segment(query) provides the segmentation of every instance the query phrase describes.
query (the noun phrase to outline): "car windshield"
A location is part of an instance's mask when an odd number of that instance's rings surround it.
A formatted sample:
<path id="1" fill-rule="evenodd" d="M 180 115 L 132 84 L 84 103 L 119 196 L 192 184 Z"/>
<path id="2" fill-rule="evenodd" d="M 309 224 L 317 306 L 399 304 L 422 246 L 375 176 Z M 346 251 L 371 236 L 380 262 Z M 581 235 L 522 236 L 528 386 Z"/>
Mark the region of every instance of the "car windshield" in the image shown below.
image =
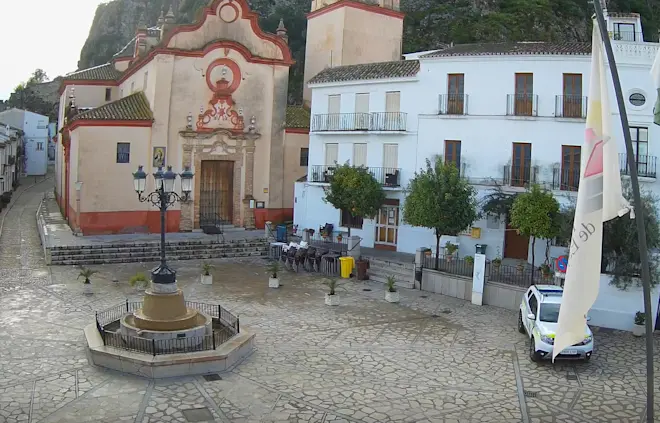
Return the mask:
<path id="1" fill-rule="evenodd" d="M 543 322 L 557 323 L 559 315 L 560 305 L 559 303 L 542 303 L 540 307 L 539 319 Z"/>

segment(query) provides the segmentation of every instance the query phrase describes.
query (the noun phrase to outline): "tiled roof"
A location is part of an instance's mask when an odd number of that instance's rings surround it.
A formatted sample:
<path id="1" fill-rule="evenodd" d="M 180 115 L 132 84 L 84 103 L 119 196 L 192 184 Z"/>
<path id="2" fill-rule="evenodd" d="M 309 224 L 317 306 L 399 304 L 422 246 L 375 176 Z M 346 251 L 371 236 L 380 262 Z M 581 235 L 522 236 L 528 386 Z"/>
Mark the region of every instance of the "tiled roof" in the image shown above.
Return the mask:
<path id="1" fill-rule="evenodd" d="M 64 80 L 116 80 L 121 76 L 122 73 L 115 69 L 114 65 L 108 63 L 106 64 L 78 71 L 65 75 Z"/>
<path id="2" fill-rule="evenodd" d="M 293 128 L 310 129 L 310 119 L 311 115 L 310 110 L 302 106 L 288 106 L 286 112 L 286 128 Z"/>
<path id="3" fill-rule="evenodd" d="M 133 120 L 138 121 L 153 120 L 153 114 L 147 99 L 143 92 L 141 91 L 118 100 L 90 110 L 80 113 L 73 118 L 73 120 Z"/>
<path id="4" fill-rule="evenodd" d="M 325 69 L 315 76 L 308 82 L 311 84 L 316 84 L 334 82 L 364 80 L 394 78 L 412 77 L 416 75 L 421 67 L 418 60 L 401 60 L 395 61 L 355 65 L 341 66 Z"/>
<path id="5" fill-rule="evenodd" d="M 636 13 L 620 12 L 609 12 L 607 13 L 608 17 L 621 18 L 639 18 L 641 14 Z"/>
<path id="6" fill-rule="evenodd" d="M 508 55 L 591 55 L 591 44 L 578 42 L 553 43 L 541 42 L 510 42 L 508 43 L 474 44 L 464 44 L 456 45 L 429 53 L 421 56 L 421 58 L 428 58 L 458 56 Z"/>

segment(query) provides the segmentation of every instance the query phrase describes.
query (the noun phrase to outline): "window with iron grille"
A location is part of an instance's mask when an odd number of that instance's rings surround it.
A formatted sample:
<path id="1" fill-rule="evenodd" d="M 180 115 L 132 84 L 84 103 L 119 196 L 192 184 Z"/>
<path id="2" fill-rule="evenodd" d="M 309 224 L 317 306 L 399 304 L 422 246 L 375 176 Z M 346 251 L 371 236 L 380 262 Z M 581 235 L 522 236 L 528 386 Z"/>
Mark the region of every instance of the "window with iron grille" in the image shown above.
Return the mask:
<path id="1" fill-rule="evenodd" d="M 130 161 L 130 143 L 117 143 L 117 157 L 116 162 L 119 163 L 129 163 Z"/>
<path id="2" fill-rule="evenodd" d="M 341 219 L 340 226 L 348 228 L 358 229 L 362 229 L 363 225 L 363 218 L 361 217 L 355 216 L 347 210 L 341 209 Z"/>
<path id="3" fill-rule="evenodd" d="M 308 166 L 308 160 L 309 152 L 309 148 L 301 148 L 300 155 L 300 166 Z"/>

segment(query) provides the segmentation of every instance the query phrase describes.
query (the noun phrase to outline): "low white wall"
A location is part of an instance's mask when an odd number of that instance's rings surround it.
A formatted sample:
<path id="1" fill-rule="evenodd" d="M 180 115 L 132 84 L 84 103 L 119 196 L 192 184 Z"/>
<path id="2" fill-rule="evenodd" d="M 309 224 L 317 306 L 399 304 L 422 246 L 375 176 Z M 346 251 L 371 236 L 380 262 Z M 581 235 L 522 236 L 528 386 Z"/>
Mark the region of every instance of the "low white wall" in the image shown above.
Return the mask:
<path id="1" fill-rule="evenodd" d="M 644 310 L 643 295 L 642 287 L 631 287 L 624 291 L 620 290 L 615 286 L 610 284 L 612 277 L 611 275 L 601 274 L 600 279 L 600 287 L 598 296 L 588 315 L 591 319 L 589 325 L 628 331 L 632 330 L 634 323 L 634 316 L 636 312 Z M 657 315 L 660 293 L 660 289 L 657 287 L 652 290 L 651 297 L 651 301 L 654 319 L 654 324 Z"/>

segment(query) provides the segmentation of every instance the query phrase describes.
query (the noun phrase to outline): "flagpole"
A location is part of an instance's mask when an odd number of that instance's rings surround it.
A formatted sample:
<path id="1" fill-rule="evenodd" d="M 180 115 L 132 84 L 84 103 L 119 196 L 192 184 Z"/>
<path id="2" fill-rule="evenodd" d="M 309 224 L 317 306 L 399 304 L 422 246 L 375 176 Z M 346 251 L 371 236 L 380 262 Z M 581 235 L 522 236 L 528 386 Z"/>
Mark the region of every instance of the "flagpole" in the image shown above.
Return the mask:
<path id="1" fill-rule="evenodd" d="M 633 204 L 637 212 L 635 216 L 641 261 L 641 267 L 645 313 L 646 341 L 646 361 L 647 367 L 646 371 L 647 387 L 647 423 L 654 423 L 654 372 L 653 349 L 653 326 L 654 320 L 652 316 L 649 263 L 647 242 L 637 169 L 631 138 L 628 119 L 619 76 L 604 16 L 601 0 L 593 0 L 600 33 L 606 52 L 611 73 L 622 125 L 626 149 L 628 166 L 630 170 L 631 183 L 633 192 Z"/>

